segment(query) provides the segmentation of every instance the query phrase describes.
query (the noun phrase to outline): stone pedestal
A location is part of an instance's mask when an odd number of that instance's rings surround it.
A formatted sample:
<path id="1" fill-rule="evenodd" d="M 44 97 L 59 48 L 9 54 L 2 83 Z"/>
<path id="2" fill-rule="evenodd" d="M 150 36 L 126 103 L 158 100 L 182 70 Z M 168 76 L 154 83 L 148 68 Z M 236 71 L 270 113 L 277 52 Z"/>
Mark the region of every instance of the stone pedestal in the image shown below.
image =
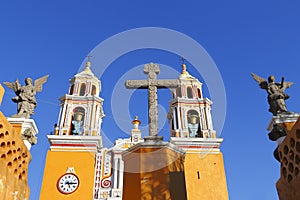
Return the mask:
<path id="1" fill-rule="evenodd" d="M 145 142 L 158 142 L 163 141 L 163 136 L 145 136 L 144 139 Z"/>
<path id="2" fill-rule="evenodd" d="M 36 134 L 38 134 L 38 130 L 36 125 L 33 119 L 19 118 L 14 118 L 8 117 L 7 120 L 13 127 L 15 131 L 15 133 L 21 135 L 22 139 L 23 139 L 24 143 L 28 149 L 29 151 L 31 147 L 31 146 L 37 143 L 37 139 Z"/>
<path id="3" fill-rule="evenodd" d="M 290 131 L 298 119 L 300 115 L 299 113 L 292 113 L 290 114 L 282 114 L 277 116 L 273 116 L 267 128 L 267 130 L 271 131 L 273 129 L 273 125 L 276 124 L 277 124 L 287 129 L 287 131 Z"/>

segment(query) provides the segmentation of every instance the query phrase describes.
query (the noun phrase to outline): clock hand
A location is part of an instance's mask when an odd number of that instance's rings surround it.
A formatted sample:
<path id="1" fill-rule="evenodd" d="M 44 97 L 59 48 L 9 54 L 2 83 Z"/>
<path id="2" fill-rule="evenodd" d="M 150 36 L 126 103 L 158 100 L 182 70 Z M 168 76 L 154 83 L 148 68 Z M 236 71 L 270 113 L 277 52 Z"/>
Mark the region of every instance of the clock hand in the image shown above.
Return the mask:
<path id="1" fill-rule="evenodd" d="M 69 185 L 72 184 L 78 184 L 75 182 L 66 181 L 65 184 Z"/>

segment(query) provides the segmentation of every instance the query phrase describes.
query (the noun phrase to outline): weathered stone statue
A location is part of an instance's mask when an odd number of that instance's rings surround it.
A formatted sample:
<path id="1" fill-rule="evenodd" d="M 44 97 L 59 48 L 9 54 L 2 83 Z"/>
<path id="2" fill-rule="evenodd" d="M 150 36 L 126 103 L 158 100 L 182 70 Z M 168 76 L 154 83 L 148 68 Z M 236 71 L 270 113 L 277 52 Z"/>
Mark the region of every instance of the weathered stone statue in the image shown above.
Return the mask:
<path id="1" fill-rule="evenodd" d="M 17 96 L 12 98 L 13 102 L 17 103 L 17 114 L 16 114 L 10 117 L 20 118 L 24 118 L 29 119 L 31 115 L 35 114 L 34 113 L 34 110 L 37 105 L 36 99 L 35 96 L 37 92 L 41 92 L 42 90 L 42 85 L 47 81 L 48 75 L 45 76 L 40 78 L 34 81 L 34 86 L 32 83 L 32 79 L 30 78 L 26 78 L 25 81 L 25 85 L 23 86 L 19 83 L 18 79 L 14 82 L 4 82 L 4 83 L 8 88 L 13 89 L 15 93 Z"/>
<path id="2" fill-rule="evenodd" d="M 269 76 L 268 78 L 268 82 L 263 78 L 253 73 L 252 72 L 252 76 L 258 83 L 261 88 L 266 90 L 268 94 L 268 102 L 270 106 L 269 111 L 275 116 L 281 114 L 288 114 L 292 112 L 287 111 L 286 106 L 285 100 L 289 98 L 289 95 L 285 94 L 285 89 L 290 87 L 293 83 L 294 82 L 284 82 L 284 77 L 282 77 L 282 81 L 280 83 L 276 83 L 275 81 L 275 77 L 273 76 Z"/>

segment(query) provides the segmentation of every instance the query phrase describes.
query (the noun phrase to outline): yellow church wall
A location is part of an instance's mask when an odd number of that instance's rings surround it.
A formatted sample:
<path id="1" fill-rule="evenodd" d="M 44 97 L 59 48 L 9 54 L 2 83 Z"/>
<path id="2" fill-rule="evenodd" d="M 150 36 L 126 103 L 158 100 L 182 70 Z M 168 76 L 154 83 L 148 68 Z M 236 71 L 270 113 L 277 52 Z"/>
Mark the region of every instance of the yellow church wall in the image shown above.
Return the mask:
<path id="1" fill-rule="evenodd" d="M 222 153 L 214 154 L 197 154 L 187 151 L 185 159 L 184 168 L 187 196 L 187 200 L 228 200 L 228 196 L 226 180 L 223 158 Z"/>
<path id="2" fill-rule="evenodd" d="M 29 198 L 28 175 L 28 165 L 31 159 L 30 153 L 21 138 L 21 133 L 14 130 L 10 123 L 6 119 L 4 115 L 0 111 L 0 175 L 0 200 L 13 200 L 17 199 L 28 200 Z"/>
<path id="3" fill-rule="evenodd" d="M 19 133 L 20 137 L 22 133 L 22 124 L 11 124 L 13 127 L 16 133 Z"/>
<path id="4" fill-rule="evenodd" d="M 123 196 L 123 200 L 156 200 L 160 199 L 177 200 L 182 200 L 186 199 L 185 187 L 183 173 L 183 155 L 168 148 L 151 148 L 143 147 L 129 153 L 123 157 L 125 165 Z"/>
<path id="5" fill-rule="evenodd" d="M 44 175 L 40 196 L 40 200 L 47 200 L 51 199 L 60 200 L 68 200 L 66 199 L 75 200 L 82 200 L 93 199 L 94 172 L 95 158 L 95 153 L 89 152 L 55 152 L 48 150 L 47 157 L 45 166 Z M 79 179 L 79 186 L 77 190 L 73 193 L 67 195 L 59 192 L 56 185 L 59 178 L 64 174 L 65 174 L 68 167 L 74 167 L 75 173 Z"/>
<path id="6" fill-rule="evenodd" d="M 5 91 L 2 85 L 0 83 L 0 104 L 1 106 L 3 96 Z"/>

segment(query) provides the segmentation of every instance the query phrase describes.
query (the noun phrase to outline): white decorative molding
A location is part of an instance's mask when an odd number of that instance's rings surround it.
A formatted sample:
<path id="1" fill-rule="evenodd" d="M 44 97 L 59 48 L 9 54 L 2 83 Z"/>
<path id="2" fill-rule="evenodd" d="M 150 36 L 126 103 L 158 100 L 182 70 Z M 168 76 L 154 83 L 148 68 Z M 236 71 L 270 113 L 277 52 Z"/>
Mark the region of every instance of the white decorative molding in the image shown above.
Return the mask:
<path id="1" fill-rule="evenodd" d="M 281 114 L 277 116 L 273 116 L 267 128 L 268 131 L 271 131 L 273 129 L 273 125 L 275 124 L 286 123 L 292 122 L 296 122 L 300 116 L 300 114 L 298 113 L 293 113 L 289 114 Z"/>
<path id="2" fill-rule="evenodd" d="M 96 152 L 100 149 L 102 148 L 102 137 L 100 136 L 84 136 L 64 135 L 47 135 L 48 139 L 50 143 L 50 147 L 51 151 L 59 150 L 60 151 L 87 151 Z"/>
<path id="3" fill-rule="evenodd" d="M 38 134 L 38 130 L 36 125 L 33 119 L 20 118 L 16 118 L 8 117 L 7 120 L 10 124 L 20 124 L 21 126 L 21 135 L 23 139 L 23 141 L 28 150 L 30 150 L 32 145 L 36 144 L 37 140 L 37 139 L 36 135 Z"/>
<path id="4" fill-rule="evenodd" d="M 171 143 L 177 146 L 177 147 L 186 151 L 189 150 L 187 151 L 198 153 L 219 153 L 220 151 L 220 146 L 223 141 L 223 139 L 221 138 L 185 138 L 175 137 L 171 137 L 170 139 L 170 143 Z"/>

